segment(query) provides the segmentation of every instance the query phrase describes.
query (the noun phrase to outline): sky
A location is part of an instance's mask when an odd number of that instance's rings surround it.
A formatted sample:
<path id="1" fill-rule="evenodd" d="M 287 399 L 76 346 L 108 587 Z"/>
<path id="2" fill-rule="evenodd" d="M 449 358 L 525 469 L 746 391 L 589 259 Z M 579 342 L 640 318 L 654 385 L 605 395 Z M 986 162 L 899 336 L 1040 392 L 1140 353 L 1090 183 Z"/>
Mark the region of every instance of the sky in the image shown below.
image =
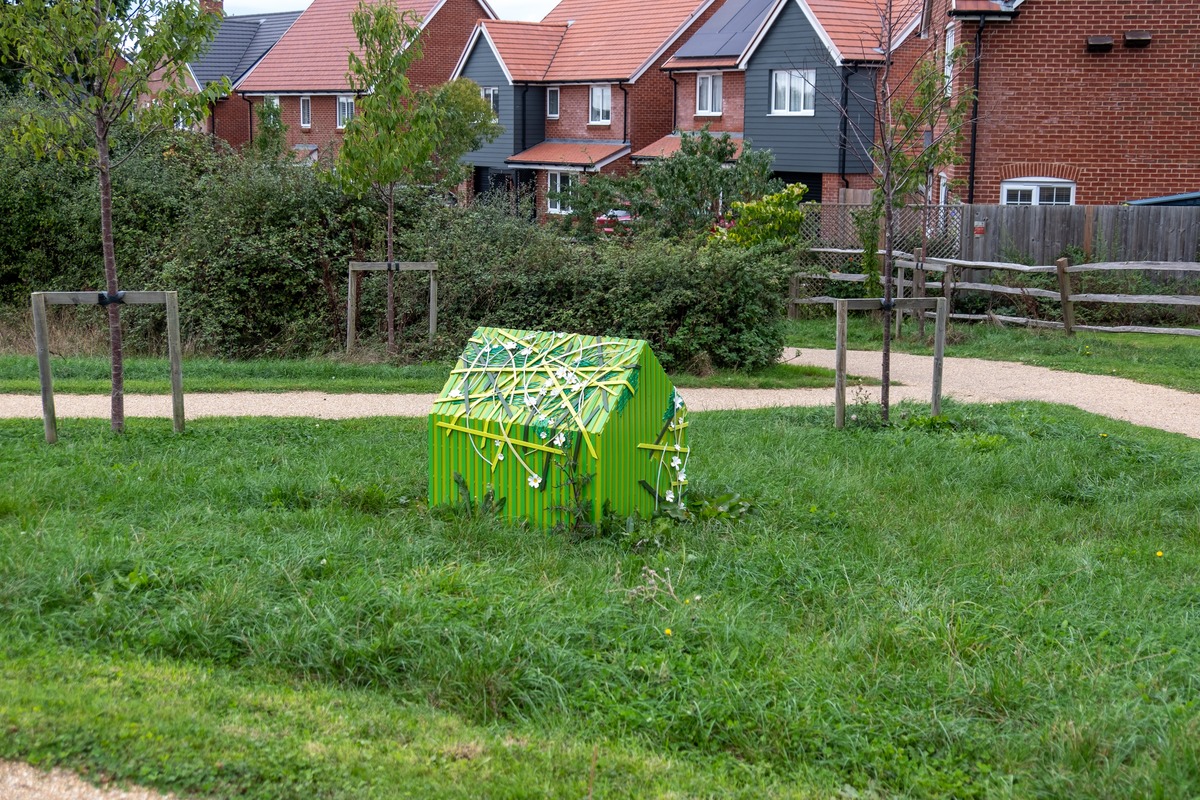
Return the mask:
<path id="1" fill-rule="evenodd" d="M 518 20 L 539 21 L 556 4 L 557 0 L 489 0 L 489 4 L 500 18 Z M 312 0 L 225 0 L 224 7 L 226 15 L 235 15 L 300 10 L 304 10 Z"/>

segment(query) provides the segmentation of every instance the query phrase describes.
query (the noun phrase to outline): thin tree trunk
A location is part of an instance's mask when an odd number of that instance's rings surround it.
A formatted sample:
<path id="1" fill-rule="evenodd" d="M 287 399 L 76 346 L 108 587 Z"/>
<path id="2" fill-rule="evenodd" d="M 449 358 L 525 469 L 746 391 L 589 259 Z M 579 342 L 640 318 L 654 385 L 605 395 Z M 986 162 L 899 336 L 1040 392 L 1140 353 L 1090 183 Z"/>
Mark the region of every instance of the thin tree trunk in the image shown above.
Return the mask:
<path id="1" fill-rule="evenodd" d="M 390 268 L 387 272 L 387 325 L 388 349 L 390 353 L 395 351 L 395 314 L 394 291 L 394 274 Z M 389 187 L 387 194 L 386 260 L 390 263 L 393 259 L 394 192 L 394 187 Z"/>
<path id="2" fill-rule="evenodd" d="M 890 175 L 885 179 L 884 208 L 884 252 L 883 275 L 884 299 L 882 363 L 881 418 L 885 423 L 889 420 L 890 404 L 890 359 L 893 304 L 894 293 L 893 288 L 892 230 L 893 220 Z"/>
<path id="3" fill-rule="evenodd" d="M 114 300 L 118 290 L 112 220 L 112 194 L 110 158 L 106 126 L 102 120 L 96 119 L 96 139 L 98 155 L 103 259 L 107 293 Z M 120 319 L 120 304 L 111 301 L 107 306 L 110 339 L 112 392 L 111 397 L 111 428 L 114 433 L 123 433 L 125 425 L 123 381 L 123 362 L 122 335 Z"/>

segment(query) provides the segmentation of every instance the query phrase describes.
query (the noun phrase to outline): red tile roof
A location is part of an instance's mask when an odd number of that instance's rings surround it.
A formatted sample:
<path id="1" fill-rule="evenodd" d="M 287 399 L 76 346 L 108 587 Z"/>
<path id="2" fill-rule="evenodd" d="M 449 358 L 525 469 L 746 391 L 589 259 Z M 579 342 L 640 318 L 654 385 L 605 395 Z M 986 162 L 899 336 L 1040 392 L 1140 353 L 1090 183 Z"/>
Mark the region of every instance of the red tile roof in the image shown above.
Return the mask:
<path id="1" fill-rule="evenodd" d="M 712 0 L 610 0 L 606 2 L 591 0 L 563 0 L 543 19 L 543 23 L 569 26 L 545 77 L 549 81 L 631 80 L 647 68 L 673 38 L 679 35 L 711 4 Z"/>
<path id="2" fill-rule="evenodd" d="M 673 133 L 660 139 L 648 146 L 632 154 L 634 160 L 665 158 L 672 156 L 681 149 L 682 136 L 677 133 Z M 742 152 L 744 141 L 739 137 L 733 137 L 732 140 L 735 145 L 734 159 L 739 158 Z"/>
<path id="3" fill-rule="evenodd" d="M 351 51 L 360 52 L 350 16 L 358 8 L 359 0 L 314 0 L 311 4 L 267 54 L 235 88 L 243 92 L 324 92 L 347 91 L 351 88 L 346 75 L 348 68 L 348 55 Z M 413 11 L 426 23 L 441 5 L 443 0 L 398 0 L 397 9 Z M 481 10 L 481 16 L 487 15 L 485 5 Z"/>
<path id="4" fill-rule="evenodd" d="M 549 165 L 581 167 L 586 171 L 600 168 L 626 154 L 630 147 L 622 142 L 590 141 L 586 142 L 570 142 L 550 140 L 536 145 L 507 159 L 507 163 L 530 165 Z"/>
<path id="5" fill-rule="evenodd" d="M 878 0 L 807 0 L 808 5 L 844 60 L 882 60 L 882 54 L 879 49 L 882 38 L 881 29 L 880 6 Z M 899 36 L 921 17 L 923 0 L 894 0 L 892 16 L 897 25 L 893 33 L 893 45 L 898 44 Z"/>
<path id="6" fill-rule="evenodd" d="M 566 25 L 511 21 L 487 20 L 482 25 L 497 51 L 512 80 L 518 82 L 542 80 L 568 29 Z"/>

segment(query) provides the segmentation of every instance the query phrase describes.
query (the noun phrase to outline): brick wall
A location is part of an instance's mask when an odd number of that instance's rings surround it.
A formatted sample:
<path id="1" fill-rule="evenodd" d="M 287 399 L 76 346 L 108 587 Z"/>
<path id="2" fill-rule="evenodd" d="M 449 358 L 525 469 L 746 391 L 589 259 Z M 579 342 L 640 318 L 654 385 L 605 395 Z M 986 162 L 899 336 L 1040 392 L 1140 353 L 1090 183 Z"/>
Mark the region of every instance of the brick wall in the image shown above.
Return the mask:
<path id="1" fill-rule="evenodd" d="M 243 146 L 249 139 L 249 123 L 250 115 L 249 108 L 243 98 L 235 94 L 217 102 L 211 123 L 215 125 L 215 131 L 209 130 L 236 148 Z"/>
<path id="2" fill-rule="evenodd" d="M 701 115 L 696 114 L 697 99 L 696 94 L 697 73 L 676 73 L 675 77 L 678 84 L 676 99 L 676 126 L 679 130 L 688 131 L 700 130 L 707 125 L 712 132 L 740 132 L 744 131 L 745 75 L 740 71 L 727 71 L 722 74 L 722 112 L 719 116 Z"/>
<path id="3" fill-rule="evenodd" d="M 299 145 L 316 145 L 320 159 L 333 158 L 342 140 L 343 131 L 337 128 L 337 97 L 330 95 L 314 95 L 310 97 L 311 117 L 311 124 L 307 129 L 300 126 L 300 98 L 296 96 L 284 96 L 280 98 L 280 109 L 282 122 L 287 126 L 287 143 L 289 148 Z M 255 98 L 256 102 L 261 98 Z"/>
<path id="4" fill-rule="evenodd" d="M 546 119 L 546 139 L 589 139 L 615 141 L 622 141 L 624 133 L 624 98 L 621 89 L 616 85 L 610 85 L 611 101 L 611 121 L 607 124 L 589 124 L 590 85 L 565 85 L 560 87 L 560 104 L 559 119 Z"/>
<path id="5" fill-rule="evenodd" d="M 847 174 L 845 177 L 849 185 L 847 187 L 842 181 L 842 176 L 836 173 L 827 173 L 822 175 L 822 181 L 820 198 L 823 203 L 838 203 L 839 195 L 839 189 L 843 188 L 863 190 L 875 189 L 874 176 L 866 174 Z"/>
<path id="6" fill-rule="evenodd" d="M 1200 188 L 1200 42 L 1200 2 L 1192 0 L 1026 0 L 1015 21 L 987 24 L 984 31 L 975 201 L 985 203 L 999 202 L 1001 180 L 1020 177 L 1057 177 L 1077 181 L 1077 204 L 1112 204 L 1131 199 L 1191 191 Z M 1124 31 L 1148 30 L 1154 38 L 1147 49 L 1124 48 Z M 1086 53 L 1085 38 L 1091 35 L 1113 36 L 1114 46 L 1110 53 Z M 973 50 L 975 23 L 962 23 L 959 41 Z M 965 180 L 967 167 L 964 163 L 956 172 Z M 970 71 L 962 77 L 969 86 Z"/>

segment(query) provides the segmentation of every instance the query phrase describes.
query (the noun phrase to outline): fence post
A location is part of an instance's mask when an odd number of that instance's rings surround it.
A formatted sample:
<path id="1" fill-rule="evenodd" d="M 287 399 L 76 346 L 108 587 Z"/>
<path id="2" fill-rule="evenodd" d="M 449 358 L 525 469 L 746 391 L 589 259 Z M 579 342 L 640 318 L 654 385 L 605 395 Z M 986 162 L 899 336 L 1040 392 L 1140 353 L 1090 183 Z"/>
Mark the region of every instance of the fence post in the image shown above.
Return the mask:
<path id="1" fill-rule="evenodd" d="M 356 316 L 358 288 L 356 281 L 357 274 L 353 267 L 350 267 L 348 273 L 347 300 L 347 327 L 346 348 L 347 352 L 351 351 L 355 344 L 357 320 Z"/>
<path id="2" fill-rule="evenodd" d="M 51 370 L 49 356 L 49 337 L 45 297 L 40 293 L 32 293 L 31 298 L 33 317 L 35 345 L 39 370 L 45 436 L 47 443 L 53 444 L 57 441 L 56 420 Z"/>
<path id="3" fill-rule="evenodd" d="M 845 423 L 846 391 L 846 375 L 847 321 L 848 304 L 846 300 L 835 300 L 836 323 L 835 346 L 835 429 L 844 429 Z"/>
<path id="4" fill-rule="evenodd" d="M 429 342 L 432 343 L 435 337 L 437 326 L 437 290 L 438 288 L 436 274 L 435 270 L 429 270 Z"/>
<path id="5" fill-rule="evenodd" d="M 904 298 L 904 280 L 905 270 L 903 266 L 896 264 L 895 299 L 900 300 Z M 894 337 L 899 338 L 901 334 L 903 311 L 900 307 L 895 307 Z"/>
<path id="6" fill-rule="evenodd" d="M 1074 336 L 1074 314 L 1073 303 L 1070 298 L 1071 294 L 1070 278 L 1067 272 L 1068 259 L 1061 258 L 1056 261 L 1056 266 L 1062 310 L 1065 334 L 1069 336 Z"/>
<path id="7" fill-rule="evenodd" d="M 169 358 L 174 431 L 181 434 L 184 430 L 185 420 L 182 375 L 181 341 L 177 292 L 171 291 L 165 293 L 165 299 L 168 340 L 168 354 Z"/>
<path id="8" fill-rule="evenodd" d="M 926 273 L 924 267 L 924 248 L 919 248 L 914 249 L 914 257 L 915 267 L 913 273 L 913 296 L 923 300 L 926 296 Z M 920 338 L 923 339 L 925 335 L 925 309 L 917 309 L 918 329 Z"/>
<path id="9" fill-rule="evenodd" d="M 939 416 L 941 411 L 941 401 L 945 343 L 949 302 L 944 298 L 939 298 L 937 302 L 932 385 L 931 416 Z"/>

